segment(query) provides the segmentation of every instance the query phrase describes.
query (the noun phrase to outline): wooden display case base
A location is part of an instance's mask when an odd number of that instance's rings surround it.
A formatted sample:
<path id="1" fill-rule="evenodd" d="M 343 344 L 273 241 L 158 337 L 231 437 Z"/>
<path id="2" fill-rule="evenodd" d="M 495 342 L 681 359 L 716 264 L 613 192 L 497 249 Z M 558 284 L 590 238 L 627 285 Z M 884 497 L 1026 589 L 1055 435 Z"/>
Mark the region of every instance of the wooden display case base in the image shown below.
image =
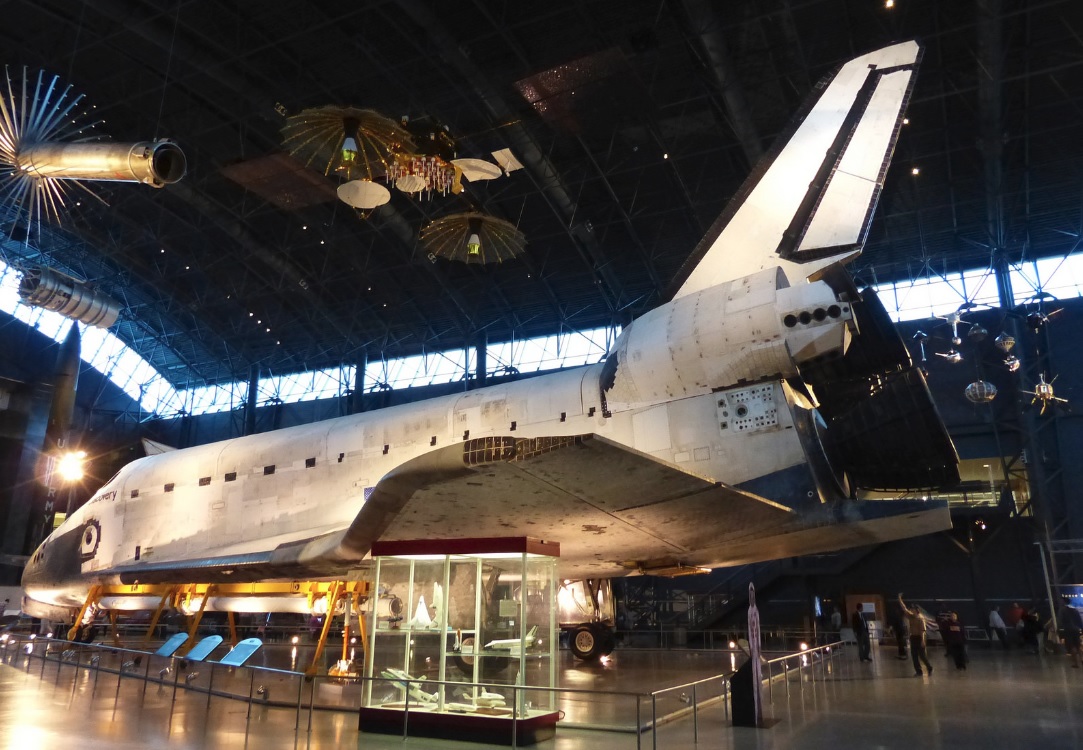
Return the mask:
<path id="1" fill-rule="evenodd" d="M 451 738 L 481 743 L 513 745 L 513 730 L 516 734 L 515 745 L 531 745 L 554 737 L 558 716 L 557 712 L 536 715 L 514 721 L 511 717 L 489 716 L 461 713 L 437 713 L 421 710 L 411 710 L 406 723 L 408 735 L 447 739 Z M 360 708 L 358 727 L 360 731 L 384 734 L 403 735 L 404 711 L 381 708 Z"/>

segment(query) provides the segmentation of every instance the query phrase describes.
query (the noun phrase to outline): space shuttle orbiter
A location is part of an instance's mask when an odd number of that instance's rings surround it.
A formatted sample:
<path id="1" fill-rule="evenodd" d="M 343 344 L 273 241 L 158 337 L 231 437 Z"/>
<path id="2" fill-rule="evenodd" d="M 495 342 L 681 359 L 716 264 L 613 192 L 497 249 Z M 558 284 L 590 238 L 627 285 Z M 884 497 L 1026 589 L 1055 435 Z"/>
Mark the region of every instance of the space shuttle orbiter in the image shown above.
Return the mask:
<path id="1" fill-rule="evenodd" d="M 561 578 L 602 578 L 683 566 L 716 567 L 865 545 L 949 528 L 945 502 L 915 500 L 856 501 L 858 488 L 909 491 L 958 482 L 957 457 L 923 379 L 873 291 L 858 291 L 841 264 L 860 253 L 894 147 L 921 53 L 913 40 L 854 58 L 816 88 L 795 123 L 756 169 L 689 259 L 672 299 L 628 325 L 604 363 L 371 412 L 149 456 L 125 466 L 36 550 L 23 576 L 27 612 L 47 616 L 82 606 L 92 583 L 216 582 L 341 576 L 361 565 L 375 540 L 529 535 L 561 543 Z"/>

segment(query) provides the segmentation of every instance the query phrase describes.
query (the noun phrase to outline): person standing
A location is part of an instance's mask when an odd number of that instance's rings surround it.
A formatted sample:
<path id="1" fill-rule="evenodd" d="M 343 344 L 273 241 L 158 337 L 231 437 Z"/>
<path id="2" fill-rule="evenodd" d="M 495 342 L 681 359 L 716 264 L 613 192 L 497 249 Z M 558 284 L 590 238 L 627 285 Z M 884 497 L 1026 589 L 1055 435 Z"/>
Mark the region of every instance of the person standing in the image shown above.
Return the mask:
<path id="1" fill-rule="evenodd" d="M 938 601 L 936 603 L 938 607 L 935 617 L 935 623 L 941 637 L 941 641 L 945 648 L 945 658 L 951 658 L 952 654 L 948 646 L 948 626 L 951 621 L 953 612 L 947 609 L 946 605 Z"/>
<path id="2" fill-rule="evenodd" d="M 1023 642 L 1022 633 L 1023 618 L 1025 611 L 1017 602 L 1013 602 L 1009 607 L 1005 613 L 1004 620 L 1012 643 L 1021 646 Z"/>
<path id="3" fill-rule="evenodd" d="M 989 615 L 989 629 L 995 633 L 1001 644 L 1003 649 L 1006 650 L 1009 648 L 1007 640 L 1007 626 L 1000 614 L 998 606 L 994 606 Z"/>
<path id="4" fill-rule="evenodd" d="M 911 608 L 906 605 L 900 594 L 898 600 L 900 606 L 906 615 L 910 634 L 909 643 L 916 676 L 922 676 L 921 665 L 923 663 L 929 675 L 931 675 L 933 668 L 928 659 L 926 649 L 926 626 L 927 618 L 920 610 L 916 604 Z"/>
<path id="5" fill-rule="evenodd" d="M 851 626 L 858 644 L 859 652 L 859 660 L 872 662 L 871 653 L 871 644 L 868 624 L 864 616 L 862 604 L 858 603 L 854 612 L 851 618 Z"/>
<path id="6" fill-rule="evenodd" d="M 838 606 L 835 605 L 831 614 L 830 619 L 831 628 L 836 638 L 840 637 L 843 618 Z"/>
<path id="7" fill-rule="evenodd" d="M 1043 631 L 1041 616 L 1036 606 L 1025 612 L 1022 618 L 1022 632 L 1023 644 L 1030 654 L 1040 655 L 1041 651 L 1041 647 L 1040 638 Z"/>
<path id="8" fill-rule="evenodd" d="M 1064 632 L 1064 642 L 1067 653 L 1072 656 L 1072 668 L 1081 668 L 1081 638 L 1083 638 L 1083 617 L 1078 610 L 1065 601 L 1061 603 L 1060 622 Z"/>
<path id="9" fill-rule="evenodd" d="M 948 654 L 953 658 L 957 670 L 966 670 L 968 660 L 966 650 L 966 637 L 965 630 L 956 613 L 952 612 L 945 626 L 945 643 Z"/>
<path id="10" fill-rule="evenodd" d="M 896 658 L 900 660 L 907 660 L 907 624 L 906 617 L 901 608 L 898 602 L 892 602 L 890 612 L 891 616 L 891 620 L 890 624 L 892 628 L 896 639 L 897 653 Z M 901 599 L 901 592 L 897 595 Z"/>

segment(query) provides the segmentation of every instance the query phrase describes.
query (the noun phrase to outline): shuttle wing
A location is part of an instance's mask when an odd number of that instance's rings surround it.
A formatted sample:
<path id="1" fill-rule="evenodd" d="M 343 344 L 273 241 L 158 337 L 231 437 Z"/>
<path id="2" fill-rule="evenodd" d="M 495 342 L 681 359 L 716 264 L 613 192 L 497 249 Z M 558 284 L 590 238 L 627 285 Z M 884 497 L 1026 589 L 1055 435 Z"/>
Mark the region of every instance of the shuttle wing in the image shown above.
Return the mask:
<path id="1" fill-rule="evenodd" d="M 560 572 L 565 577 L 598 577 L 684 565 L 718 567 L 876 543 L 941 530 L 950 522 L 944 501 L 850 501 L 799 512 L 728 485 L 710 481 L 594 435 L 538 440 L 492 439 L 503 442 L 505 453 L 477 463 L 475 472 L 418 488 L 379 538 L 389 540 L 527 535 L 561 543 Z"/>
<path id="2" fill-rule="evenodd" d="M 345 565 L 360 563 L 376 540 L 439 539 L 525 535 L 561 543 L 560 575 L 570 577 L 599 577 L 685 565 L 718 567 L 881 542 L 944 529 L 948 510 L 943 502 L 903 501 L 850 501 L 799 512 L 739 489 L 688 473 L 593 434 L 550 438 L 486 437 L 439 449 L 404 464 L 377 483 L 350 528 L 260 551 L 221 551 L 203 558 L 133 564 L 109 571 L 126 583 L 187 580 L 232 581 L 341 574 Z"/>

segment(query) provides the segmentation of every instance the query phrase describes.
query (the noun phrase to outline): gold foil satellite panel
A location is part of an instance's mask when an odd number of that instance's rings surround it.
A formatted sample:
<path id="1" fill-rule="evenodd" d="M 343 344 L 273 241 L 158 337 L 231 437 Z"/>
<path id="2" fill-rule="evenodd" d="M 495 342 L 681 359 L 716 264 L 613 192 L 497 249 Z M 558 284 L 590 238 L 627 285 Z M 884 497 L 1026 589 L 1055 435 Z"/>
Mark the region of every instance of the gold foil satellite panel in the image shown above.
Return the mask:
<path id="1" fill-rule="evenodd" d="M 399 123 L 374 111 L 352 107 L 326 106 L 307 109 L 289 117 L 283 129 L 284 147 L 305 165 L 319 169 L 328 175 L 336 174 L 348 180 L 360 178 L 371 179 L 384 176 L 393 162 L 394 154 L 414 152 L 412 137 Z M 347 138 L 354 139 L 347 148 Z"/>
<path id="2" fill-rule="evenodd" d="M 499 263 L 513 258 L 523 253 L 527 239 L 513 224 L 498 218 L 478 213 L 464 213 L 446 216 L 433 221 L 421 230 L 420 239 L 426 250 L 433 255 L 455 261 L 471 264 Z M 477 242 L 471 242 L 472 235 L 477 235 Z"/>

